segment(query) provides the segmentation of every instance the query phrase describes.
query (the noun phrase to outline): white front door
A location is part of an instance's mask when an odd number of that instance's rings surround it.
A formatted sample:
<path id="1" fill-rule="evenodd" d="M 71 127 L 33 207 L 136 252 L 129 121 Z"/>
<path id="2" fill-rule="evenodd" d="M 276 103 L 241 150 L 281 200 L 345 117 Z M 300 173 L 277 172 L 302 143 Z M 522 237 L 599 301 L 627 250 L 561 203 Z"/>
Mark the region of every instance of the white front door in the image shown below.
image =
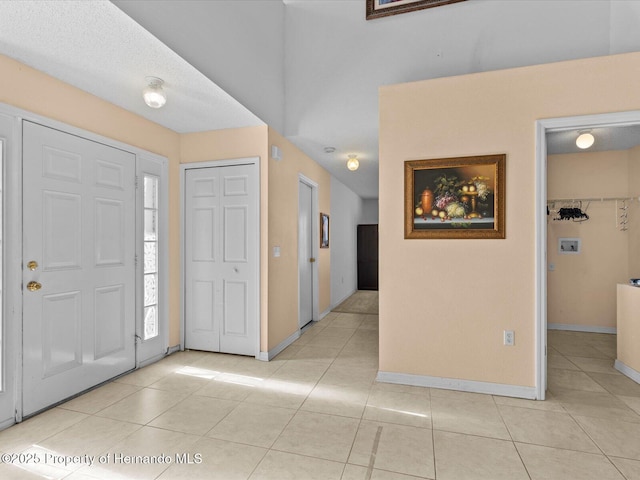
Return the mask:
<path id="1" fill-rule="evenodd" d="M 29 415 L 135 367 L 135 185 L 135 155 L 124 151 L 50 128 L 24 121 L 23 138 L 23 415 Z"/>
<path id="2" fill-rule="evenodd" d="M 312 222 L 313 210 L 313 190 L 311 186 L 300 180 L 299 188 L 298 252 L 299 280 L 299 327 L 301 328 L 313 320 L 313 264 L 316 260 L 313 256 L 313 226 Z"/>
<path id="3" fill-rule="evenodd" d="M 259 315 L 258 276 L 258 213 L 257 164 L 186 169 L 185 174 L 185 348 L 191 349 L 256 356 Z"/>

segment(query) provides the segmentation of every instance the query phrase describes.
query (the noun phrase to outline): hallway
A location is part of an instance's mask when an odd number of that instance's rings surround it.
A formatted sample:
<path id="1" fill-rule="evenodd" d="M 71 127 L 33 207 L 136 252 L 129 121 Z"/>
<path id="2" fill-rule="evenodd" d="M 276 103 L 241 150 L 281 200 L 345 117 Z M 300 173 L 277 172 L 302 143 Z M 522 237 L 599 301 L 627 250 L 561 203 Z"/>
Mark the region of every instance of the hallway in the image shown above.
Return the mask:
<path id="1" fill-rule="evenodd" d="M 615 336 L 549 331 L 549 400 L 542 402 L 375 382 L 378 360 L 377 292 L 358 292 L 303 335 L 270 363 L 246 357 L 189 351 L 177 353 L 8 429 L 0 433 L 0 452 L 25 455 L 3 456 L 0 479 L 135 479 L 413 480 L 421 478 L 444 480 L 538 480 L 637 480 L 640 476 L 640 387 L 611 368 L 615 354 Z"/>

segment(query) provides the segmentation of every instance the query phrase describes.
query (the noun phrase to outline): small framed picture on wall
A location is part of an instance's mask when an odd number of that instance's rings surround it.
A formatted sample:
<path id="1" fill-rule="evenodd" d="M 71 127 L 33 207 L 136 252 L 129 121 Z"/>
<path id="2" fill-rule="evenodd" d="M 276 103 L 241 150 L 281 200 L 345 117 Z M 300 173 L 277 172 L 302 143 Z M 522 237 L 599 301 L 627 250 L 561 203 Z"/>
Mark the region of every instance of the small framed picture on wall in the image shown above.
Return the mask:
<path id="1" fill-rule="evenodd" d="M 329 248 L 329 215 L 324 213 L 320 213 L 320 248 Z"/>

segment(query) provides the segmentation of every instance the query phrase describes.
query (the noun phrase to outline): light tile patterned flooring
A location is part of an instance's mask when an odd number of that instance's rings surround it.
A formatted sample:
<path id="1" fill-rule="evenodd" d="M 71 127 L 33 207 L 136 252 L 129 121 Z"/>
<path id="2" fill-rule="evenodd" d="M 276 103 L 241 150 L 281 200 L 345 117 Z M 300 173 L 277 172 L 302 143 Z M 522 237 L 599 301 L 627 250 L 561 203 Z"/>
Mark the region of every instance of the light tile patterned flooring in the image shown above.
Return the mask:
<path id="1" fill-rule="evenodd" d="M 376 383 L 378 336 L 377 315 L 335 311 L 310 329 L 273 361 L 267 363 L 244 357 L 196 352 L 180 352 L 1 432 L 0 452 L 22 454 L 20 465 L 0 464 L 0 479 L 63 478 L 77 480 L 157 479 L 395 480 L 424 478 L 442 480 L 608 480 L 640 480 L 640 386 L 612 369 L 616 336 L 549 331 L 549 400 L 540 402 L 469 393 Z M 172 463 L 126 464 L 124 456 L 147 456 L 160 460 L 168 456 Z M 177 464 L 176 454 L 188 454 L 192 463 Z M 96 464 L 88 467 L 86 457 L 69 458 L 74 455 L 92 455 Z"/>

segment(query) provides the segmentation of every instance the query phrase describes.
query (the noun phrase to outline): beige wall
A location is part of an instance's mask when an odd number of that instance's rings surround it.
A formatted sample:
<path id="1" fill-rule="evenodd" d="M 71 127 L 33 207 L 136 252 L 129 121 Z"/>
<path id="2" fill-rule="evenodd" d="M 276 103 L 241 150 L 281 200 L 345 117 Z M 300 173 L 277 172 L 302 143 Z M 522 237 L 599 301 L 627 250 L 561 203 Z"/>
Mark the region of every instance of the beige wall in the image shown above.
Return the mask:
<path id="1" fill-rule="evenodd" d="M 628 282 L 629 258 L 629 231 L 622 231 L 616 226 L 617 207 L 616 202 L 583 202 L 582 207 L 589 216 L 589 221 L 579 222 L 554 220 L 553 211 L 547 220 L 547 262 L 555 267 L 547 272 L 547 320 L 549 324 L 564 324 L 588 327 L 616 327 L 616 284 Z M 586 152 L 574 154 L 548 156 L 548 199 L 556 199 L 611 197 L 624 197 L 629 196 L 630 150 L 605 152 Z M 581 254 L 558 254 L 558 239 L 563 237 L 580 238 L 582 243 Z M 556 203 L 551 210 L 579 205 Z"/>
<path id="2" fill-rule="evenodd" d="M 169 161 L 169 183 L 170 195 L 169 204 L 179 205 L 179 135 L 172 131 L 31 68 L 10 58 L 0 55 L 0 102 L 10 105 L 146 150 L 167 157 Z M 169 216 L 169 249 L 171 253 L 169 261 L 169 321 L 170 327 L 169 344 L 173 346 L 179 343 L 180 271 L 179 256 L 172 253 L 179 250 L 179 218 L 177 209 L 173 209 Z"/>
<path id="3" fill-rule="evenodd" d="M 636 87 L 640 64 L 640 53 L 603 57 L 382 87 L 380 91 L 380 370 L 533 387 L 535 383 L 535 128 L 537 119 L 640 109 L 640 92 Z M 506 240 L 404 240 L 403 235 L 403 164 L 405 160 L 453 157 L 495 153 L 506 153 Z M 502 346 L 502 332 L 506 329 L 515 330 L 515 347 Z"/>
<path id="4" fill-rule="evenodd" d="M 304 175 L 318 184 L 318 206 L 320 212 L 330 213 L 331 175 L 274 130 L 269 128 L 269 145 L 277 145 L 282 151 L 282 161 L 269 160 L 269 252 L 275 246 L 281 246 L 281 254 L 279 258 L 269 257 L 269 350 L 274 348 L 298 329 L 298 196 L 299 174 Z M 330 307 L 330 249 L 320 249 L 318 258 L 319 280 L 319 312 L 322 313 Z"/>

